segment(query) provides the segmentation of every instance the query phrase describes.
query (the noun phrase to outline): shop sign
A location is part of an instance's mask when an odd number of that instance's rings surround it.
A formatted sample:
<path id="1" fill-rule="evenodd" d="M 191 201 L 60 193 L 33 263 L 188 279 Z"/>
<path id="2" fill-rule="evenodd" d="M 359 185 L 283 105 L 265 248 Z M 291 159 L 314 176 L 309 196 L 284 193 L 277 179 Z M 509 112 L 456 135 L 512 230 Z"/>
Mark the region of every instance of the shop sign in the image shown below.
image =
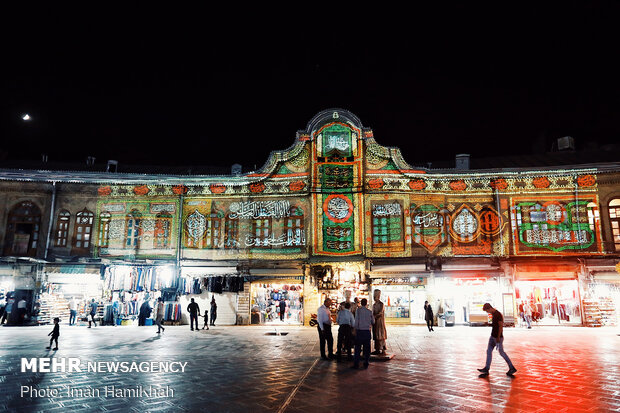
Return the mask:
<path id="1" fill-rule="evenodd" d="M 374 285 L 389 285 L 393 284 L 397 285 L 400 284 L 414 288 L 421 287 L 425 285 L 425 277 L 402 277 L 400 278 L 388 278 L 374 279 L 373 282 Z"/>

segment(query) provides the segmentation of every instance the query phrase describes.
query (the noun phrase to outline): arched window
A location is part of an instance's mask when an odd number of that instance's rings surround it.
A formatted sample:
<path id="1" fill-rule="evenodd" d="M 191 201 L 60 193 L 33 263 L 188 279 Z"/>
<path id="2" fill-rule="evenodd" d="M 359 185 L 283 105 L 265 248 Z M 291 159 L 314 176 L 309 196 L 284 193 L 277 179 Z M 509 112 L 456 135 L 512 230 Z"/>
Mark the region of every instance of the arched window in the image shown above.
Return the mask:
<path id="1" fill-rule="evenodd" d="M 106 248 L 109 246 L 109 231 L 110 227 L 111 215 L 109 212 L 102 212 L 99 218 L 99 222 L 98 243 L 99 247 Z"/>
<path id="2" fill-rule="evenodd" d="M 9 212 L 5 242 L 5 255 L 30 256 L 35 256 L 38 243 L 41 218 L 40 210 L 32 201 L 25 201 L 18 204 Z"/>
<path id="3" fill-rule="evenodd" d="M 131 213 L 126 216 L 125 223 L 126 234 L 125 241 L 125 246 L 131 248 L 140 249 L 140 232 L 141 216 L 140 212 L 136 210 L 132 210 Z"/>
<path id="4" fill-rule="evenodd" d="M 609 216 L 612 228 L 612 234 L 614 246 L 616 251 L 620 251 L 620 198 L 610 200 L 609 207 Z"/>
<path id="5" fill-rule="evenodd" d="M 55 247 L 66 247 L 67 245 L 68 232 L 70 221 L 70 212 L 67 210 L 60 210 L 57 217 L 55 236 Z"/>
<path id="6" fill-rule="evenodd" d="M 76 220 L 73 239 L 73 248 L 79 250 L 87 250 L 90 248 L 92 235 L 92 230 L 94 219 L 94 214 L 86 208 L 76 214 Z"/>
<path id="7" fill-rule="evenodd" d="M 239 249 L 239 218 L 231 218 L 227 215 L 225 223 L 225 238 L 224 247 L 228 249 Z"/>
<path id="8" fill-rule="evenodd" d="M 154 249 L 165 249 L 169 248 L 170 244 L 170 238 L 172 223 L 172 215 L 166 212 L 162 212 L 157 215 L 156 220 L 154 231 Z"/>

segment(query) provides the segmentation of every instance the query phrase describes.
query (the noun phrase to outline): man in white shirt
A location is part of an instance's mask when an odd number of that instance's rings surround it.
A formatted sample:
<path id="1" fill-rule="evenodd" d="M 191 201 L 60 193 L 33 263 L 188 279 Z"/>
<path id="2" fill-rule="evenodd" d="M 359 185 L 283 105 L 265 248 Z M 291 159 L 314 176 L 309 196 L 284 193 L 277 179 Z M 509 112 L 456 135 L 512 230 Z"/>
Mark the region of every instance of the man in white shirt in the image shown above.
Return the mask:
<path id="1" fill-rule="evenodd" d="M 77 312 L 77 302 L 75 298 L 73 296 L 69 302 L 69 308 L 70 312 L 69 325 L 74 325 L 76 320 Z"/>
<path id="2" fill-rule="evenodd" d="M 351 357 L 351 332 L 354 322 L 354 318 L 350 310 L 350 303 L 346 302 L 341 304 L 340 309 L 337 315 L 337 322 L 339 326 L 337 342 L 337 348 L 336 357 L 338 362 L 340 362 L 343 349 L 346 349 L 349 360 Z"/>
<path id="3" fill-rule="evenodd" d="M 332 302 L 330 298 L 326 298 L 323 305 L 317 309 L 317 321 L 318 323 L 317 328 L 319 333 L 320 345 L 321 358 L 325 360 L 329 360 L 333 358 L 333 338 L 331 330 L 331 324 L 332 324 L 330 307 Z M 327 340 L 328 352 L 328 358 L 325 354 L 325 344 Z"/>
<path id="4" fill-rule="evenodd" d="M 373 312 L 367 308 L 367 299 L 365 298 L 361 300 L 361 306 L 356 311 L 354 326 L 356 333 L 354 364 L 352 368 L 358 369 L 361 349 L 363 346 L 364 356 L 364 368 L 367 368 L 369 364 L 370 354 L 370 346 L 372 325 L 375 323 Z"/>
<path id="5" fill-rule="evenodd" d="M 27 303 L 25 299 L 21 298 L 18 302 L 17 307 L 18 310 L 19 324 L 23 324 L 27 311 L 26 306 L 27 308 Z"/>

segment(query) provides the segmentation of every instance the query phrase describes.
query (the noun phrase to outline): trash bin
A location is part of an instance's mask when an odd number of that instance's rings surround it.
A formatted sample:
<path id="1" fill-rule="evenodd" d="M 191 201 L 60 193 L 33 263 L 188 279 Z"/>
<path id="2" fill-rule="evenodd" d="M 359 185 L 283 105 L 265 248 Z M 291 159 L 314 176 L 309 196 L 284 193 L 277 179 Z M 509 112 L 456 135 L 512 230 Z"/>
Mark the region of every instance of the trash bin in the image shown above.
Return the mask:
<path id="1" fill-rule="evenodd" d="M 438 314 L 438 326 L 441 327 L 445 327 L 446 322 L 445 320 L 445 316 L 442 312 L 442 314 Z"/>
<path id="2" fill-rule="evenodd" d="M 454 311 L 450 310 L 449 310 L 444 313 L 445 318 L 445 325 L 448 326 L 454 326 L 455 324 L 455 315 Z"/>

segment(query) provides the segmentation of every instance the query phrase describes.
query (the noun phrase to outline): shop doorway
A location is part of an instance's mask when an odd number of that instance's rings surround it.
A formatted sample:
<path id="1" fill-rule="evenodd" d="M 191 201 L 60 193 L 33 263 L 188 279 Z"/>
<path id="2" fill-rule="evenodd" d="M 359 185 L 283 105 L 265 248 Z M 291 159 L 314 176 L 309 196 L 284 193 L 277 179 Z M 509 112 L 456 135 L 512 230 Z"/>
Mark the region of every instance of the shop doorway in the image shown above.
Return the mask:
<path id="1" fill-rule="evenodd" d="M 291 281 L 293 282 L 279 281 L 272 282 L 266 281 L 251 283 L 251 304 L 250 308 L 251 314 L 251 324 L 286 325 L 294 325 L 303 324 L 303 283 L 300 281 Z M 282 307 L 284 311 L 282 315 L 281 311 Z M 284 305 L 280 305 L 283 301 Z"/>
<path id="2" fill-rule="evenodd" d="M 582 323 L 581 316 L 580 301 L 578 284 L 578 280 L 547 280 L 543 281 L 515 281 L 515 295 L 519 309 L 524 305 L 530 305 L 532 309 L 532 319 L 536 325 L 547 325 L 574 324 L 579 325 Z"/>

